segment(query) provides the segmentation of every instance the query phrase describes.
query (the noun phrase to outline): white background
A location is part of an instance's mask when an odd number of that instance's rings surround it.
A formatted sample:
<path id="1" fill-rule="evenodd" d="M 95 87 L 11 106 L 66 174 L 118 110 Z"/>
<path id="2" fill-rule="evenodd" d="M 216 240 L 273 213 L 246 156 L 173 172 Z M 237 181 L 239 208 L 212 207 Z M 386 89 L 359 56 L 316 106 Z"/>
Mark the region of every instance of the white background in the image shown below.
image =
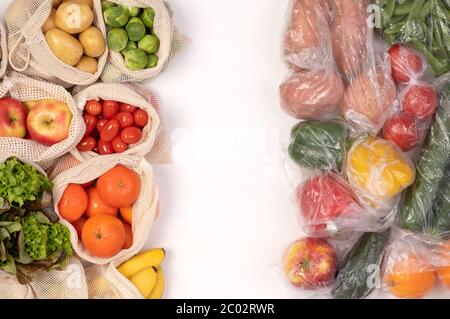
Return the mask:
<path id="1" fill-rule="evenodd" d="M 164 246 L 168 253 L 164 266 L 167 278 L 167 298 L 287 298 L 292 297 L 278 273 L 279 260 L 286 246 L 301 235 L 295 216 L 295 209 L 289 198 L 289 191 L 282 166 L 282 150 L 288 141 L 290 128 L 295 122 L 278 107 L 278 86 L 285 72 L 279 56 L 279 44 L 288 0 L 170 0 L 175 12 L 175 23 L 183 33 L 192 39 L 192 43 L 178 55 L 167 71 L 148 85 L 158 96 L 173 143 L 174 164 L 155 167 L 161 195 L 162 214 L 152 230 L 147 247 Z M 11 0 L 0 2 L 0 8 L 3 12 Z"/>

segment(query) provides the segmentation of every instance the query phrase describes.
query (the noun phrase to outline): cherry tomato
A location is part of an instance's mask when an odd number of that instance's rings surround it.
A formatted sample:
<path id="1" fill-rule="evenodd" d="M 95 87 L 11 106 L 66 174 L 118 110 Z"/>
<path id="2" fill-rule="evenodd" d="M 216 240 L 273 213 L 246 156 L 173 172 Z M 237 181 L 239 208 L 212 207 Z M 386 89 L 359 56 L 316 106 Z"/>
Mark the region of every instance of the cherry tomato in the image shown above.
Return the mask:
<path id="1" fill-rule="evenodd" d="M 122 153 L 128 150 L 128 145 L 122 141 L 121 137 L 120 136 L 116 136 L 111 143 L 113 148 L 116 153 Z"/>
<path id="2" fill-rule="evenodd" d="M 102 119 L 98 120 L 96 127 L 98 132 L 98 133 L 102 133 L 101 132 L 106 125 L 109 121 L 106 119 Z"/>
<path id="3" fill-rule="evenodd" d="M 97 122 L 97 118 L 94 116 L 88 113 L 85 113 L 83 116 L 84 121 L 86 125 L 85 137 L 91 134 L 94 130 L 96 128 Z"/>
<path id="4" fill-rule="evenodd" d="M 114 119 L 111 119 L 102 130 L 100 134 L 101 139 L 105 141 L 106 142 L 110 142 L 117 136 L 119 132 L 120 126 L 118 121 Z"/>
<path id="5" fill-rule="evenodd" d="M 134 126 L 129 126 L 131 127 L 126 128 L 121 132 L 120 136 L 123 142 L 127 143 L 128 144 L 134 144 L 140 141 L 141 137 L 142 137 L 142 133 L 140 129 Z"/>
<path id="6" fill-rule="evenodd" d="M 113 154 L 114 152 L 114 151 L 110 142 L 107 142 L 101 139 L 100 139 L 97 146 L 98 148 L 98 152 L 100 155 L 104 155 Z"/>
<path id="7" fill-rule="evenodd" d="M 119 112 L 114 118 L 119 122 L 120 128 L 121 129 L 123 129 L 132 125 L 133 125 L 133 114 L 132 114 L 128 112 Z"/>
<path id="8" fill-rule="evenodd" d="M 136 126 L 143 128 L 147 125 L 149 119 L 148 114 L 147 112 L 141 109 L 140 109 L 133 113 L 134 122 Z"/>
<path id="9" fill-rule="evenodd" d="M 138 108 L 129 104 L 124 103 L 120 103 L 120 112 L 128 112 L 132 113 L 136 111 L 137 109 Z"/>
<path id="10" fill-rule="evenodd" d="M 102 112 L 103 118 L 108 119 L 112 119 L 119 111 L 119 106 L 118 102 L 109 100 L 105 100 L 103 103 L 103 108 Z"/>
<path id="11" fill-rule="evenodd" d="M 90 151 L 94 149 L 97 143 L 95 139 L 96 138 L 94 138 L 90 136 L 85 136 L 80 142 L 77 146 L 78 151 L 83 152 L 85 152 Z"/>
<path id="12" fill-rule="evenodd" d="M 409 115 L 414 116 L 420 119 L 427 118 L 431 116 L 435 113 L 438 103 L 436 90 L 432 86 L 423 84 L 417 84 L 408 88 L 402 100 L 402 111 Z"/>
<path id="13" fill-rule="evenodd" d="M 85 106 L 85 111 L 90 114 L 94 116 L 97 116 L 101 114 L 102 112 L 102 106 L 100 102 L 96 100 L 91 100 L 87 102 Z"/>
<path id="14" fill-rule="evenodd" d="M 405 152 L 409 151 L 419 144 L 420 140 L 420 134 L 418 126 L 418 122 L 416 118 L 403 113 L 400 113 L 395 115 L 390 119 L 386 123 L 383 130 L 383 134 L 384 138 L 393 142 L 399 146 Z"/>
<path id="15" fill-rule="evenodd" d="M 419 54 L 413 49 L 402 45 L 396 44 L 390 48 L 388 52 L 391 64 L 392 70 L 392 77 L 396 83 L 408 83 L 411 79 L 413 77 L 422 72 L 423 67 L 423 63 L 421 58 Z"/>

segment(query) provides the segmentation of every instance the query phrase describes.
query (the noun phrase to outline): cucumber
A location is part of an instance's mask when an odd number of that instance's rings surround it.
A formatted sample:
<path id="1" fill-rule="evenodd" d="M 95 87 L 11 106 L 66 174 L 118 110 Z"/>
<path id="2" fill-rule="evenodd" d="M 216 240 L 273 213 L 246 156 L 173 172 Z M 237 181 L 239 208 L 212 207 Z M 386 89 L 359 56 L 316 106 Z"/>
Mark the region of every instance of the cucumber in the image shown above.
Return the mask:
<path id="1" fill-rule="evenodd" d="M 431 228 L 426 230 L 431 235 L 440 239 L 446 237 L 450 232 L 450 169 L 448 169 L 445 177 L 441 183 L 441 187 L 435 199 L 432 212 L 431 221 Z"/>
<path id="2" fill-rule="evenodd" d="M 361 299 L 367 297 L 376 287 L 375 283 L 371 282 L 370 277 L 374 275 L 381 276 L 380 266 L 385 249 L 390 237 L 390 230 L 380 233 L 366 233 L 361 237 L 352 250 L 344 267 L 339 273 L 332 290 L 332 297 L 335 299 Z M 370 268 L 377 264 L 378 268 Z"/>
<path id="3" fill-rule="evenodd" d="M 406 191 L 403 202 L 398 217 L 399 224 L 402 228 L 410 230 L 414 232 L 425 232 L 431 228 L 433 204 L 442 181 L 446 174 L 446 170 L 450 160 L 450 105 L 449 101 L 443 98 L 434 120 L 420 159 L 417 168 L 417 175 L 415 183 Z M 450 94 L 450 82 L 446 89 Z"/>

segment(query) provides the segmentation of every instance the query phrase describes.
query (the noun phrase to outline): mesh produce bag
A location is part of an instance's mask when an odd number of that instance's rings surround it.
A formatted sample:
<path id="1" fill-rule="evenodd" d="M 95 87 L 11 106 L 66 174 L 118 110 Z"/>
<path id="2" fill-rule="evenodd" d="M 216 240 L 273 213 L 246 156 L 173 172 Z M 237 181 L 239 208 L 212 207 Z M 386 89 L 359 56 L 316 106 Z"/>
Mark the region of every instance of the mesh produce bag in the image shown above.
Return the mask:
<path id="1" fill-rule="evenodd" d="M 31 140 L 25 139 L 4 137 L 6 138 L 0 138 L 0 152 L 10 154 L 30 161 L 37 162 L 43 161 L 48 162 L 61 156 L 68 152 L 76 146 L 81 139 L 85 130 L 84 122 L 71 96 L 63 87 L 34 79 L 13 72 L 6 75 L 3 82 L 0 86 L 0 97 L 7 96 L 22 101 L 44 100 L 48 99 L 60 101 L 66 103 L 72 113 L 72 117 L 68 137 L 64 140 L 51 146 L 46 146 Z"/>
<path id="2" fill-rule="evenodd" d="M 107 49 L 98 60 L 98 71 L 94 74 L 87 73 L 79 70 L 63 62 L 57 58 L 49 47 L 41 28 L 44 23 L 49 16 L 52 8 L 52 0 L 16 0 L 11 3 L 7 10 L 5 17 L 8 33 L 9 63 L 14 70 L 25 73 L 27 75 L 37 77 L 68 87 L 75 85 L 87 85 L 95 82 L 99 78 L 107 59 L 108 53 Z M 103 19 L 100 0 L 94 0 L 94 20 L 93 25 L 100 29 L 102 33 L 106 36 L 106 31 Z"/>
<path id="3" fill-rule="evenodd" d="M 61 223 L 67 226 L 71 233 L 71 241 L 75 251 L 82 260 L 95 264 L 104 265 L 113 261 L 118 264 L 122 263 L 139 252 L 143 247 L 147 239 L 154 221 L 156 214 L 158 202 L 158 192 L 154 178 L 152 167 L 144 160 L 135 156 L 125 156 L 120 154 L 105 156 L 98 156 L 84 162 L 80 163 L 71 155 L 67 155 L 60 159 L 51 173 L 50 177 L 54 184 L 53 193 L 54 198 L 55 210 L 58 214 L 58 209 L 57 205 L 69 183 L 82 184 L 89 182 L 96 179 L 117 165 L 121 164 L 133 170 L 140 176 L 141 182 L 141 187 L 140 194 L 133 207 L 133 220 L 132 224 L 133 242 L 131 248 L 122 251 L 110 258 L 100 258 L 92 256 L 83 246 L 78 237 L 75 228 L 67 221 L 62 218 Z"/>
<path id="4" fill-rule="evenodd" d="M 159 105 L 155 95 L 151 91 L 140 85 L 135 83 L 129 84 L 98 83 L 91 86 L 85 87 L 76 87 L 73 92 L 75 94 L 74 99 L 77 106 L 82 111 L 87 101 L 95 99 L 112 100 L 132 105 L 140 108 L 146 111 L 149 116 L 149 124 L 143 129 L 143 136 L 140 142 L 132 146 L 122 154 L 127 155 L 146 156 L 151 163 L 165 163 L 170 160 L 169 147 L 165 132 L 165 128 L 160 118 L 159 109 Z M 99 155 L 94 152 L 79 152 L 76 148 L 71 152 L 80 162 Z"/>
<path id="5" fill-rule="evenodd" d="M 167 66 L 174 54 L 182 48 L 184 40 L 182 35 L 176 31 L 172 21 L 173 12 L 168 3 L 161 0 L 110 0 L 110 2 L 122 5 L 133 6 L 143 8 L 150 7 L 155 10 L 154 27 L 154 33 L 160 40 L 160 46 L 159 50 L 156 54 L 159 58 L 157 67 L 134 71 L 127 69 L 123 56 L 119 53 L 110 50 L 108 61 L 100 78 L 105 82 L 122 82 L 143 81 L 151 79 L 161 73 Z"/>
<path id="6" fill-rule="evenodd" d="M 0 78 L 1 76 L 2 78 L 6 71 L 8 64 L 8 56 L 7 37 L 6 30 L 3 24 L 1 22 L 0 24 L 0 48 L 1 52 L 0 71 Z"/>

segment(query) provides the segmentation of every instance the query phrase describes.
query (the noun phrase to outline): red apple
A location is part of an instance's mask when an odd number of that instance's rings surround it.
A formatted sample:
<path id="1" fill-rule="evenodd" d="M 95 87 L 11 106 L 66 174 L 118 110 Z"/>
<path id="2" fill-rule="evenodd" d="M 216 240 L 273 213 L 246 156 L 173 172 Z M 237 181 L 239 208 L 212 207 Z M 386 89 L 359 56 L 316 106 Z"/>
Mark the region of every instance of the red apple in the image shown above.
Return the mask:
<path id="1" fill-rule="evenodd" d="M 304 238 L 291 245 L 284 257 L 284 271 L 292 285 L 306 289 L 314 289 L 331 284 L 334 280 L 338 264 L 337 257 L 335 251 L 325 240 L 316 238 Z"/>
<path id="2" fill-rule="evenodd" d="M 0 101 L 0 137 L 11 137 L 24 138 L 26 134 L 26 120 L 27 116 L 26 111 L 24 105 L 20 101 L 10 98 L 2 98 Z"/>
<path id="3" fill-rule="evenodd" d="M 68 137 L 69 129 L 72 118 L 72 114 L 67 104 L 57 101 L 43 100 L 35 104 L 28 114 L 27 123 L 28 132 L 33 140 L 46 146 L 50 146 L 59 142 L 67 138 Z"/>

